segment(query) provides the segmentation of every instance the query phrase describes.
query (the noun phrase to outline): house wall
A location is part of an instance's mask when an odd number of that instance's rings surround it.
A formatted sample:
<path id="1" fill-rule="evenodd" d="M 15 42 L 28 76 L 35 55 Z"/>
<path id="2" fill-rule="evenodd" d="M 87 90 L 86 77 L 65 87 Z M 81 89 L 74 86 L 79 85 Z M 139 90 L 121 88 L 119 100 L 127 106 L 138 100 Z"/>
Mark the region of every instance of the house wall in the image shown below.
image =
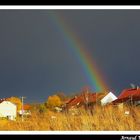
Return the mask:
<path id="1" fill-rule="evenodd" d="M 101 105 L 106 105 L 107 103 L 111 103 L 113 101 L 117 99 L 117 97 L 113 94 L 111 92 L 105 96 L 101 101 Z"/>
<path id="2" fill-rule="evenodd" d="M 15 118 L 16 118 L 17 110 L 17 109 L 16 105 L 15 105 L 8 101 L 3 101 L 0 105 L 0 117 L 7 117 L 12 120 Z"/>

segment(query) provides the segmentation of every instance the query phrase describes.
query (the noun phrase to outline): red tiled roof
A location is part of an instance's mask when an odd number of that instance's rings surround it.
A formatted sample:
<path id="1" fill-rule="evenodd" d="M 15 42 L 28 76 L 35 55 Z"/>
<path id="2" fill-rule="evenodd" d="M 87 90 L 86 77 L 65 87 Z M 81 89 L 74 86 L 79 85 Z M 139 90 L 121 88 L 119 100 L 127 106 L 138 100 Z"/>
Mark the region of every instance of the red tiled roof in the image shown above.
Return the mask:
<path id="1" fill-rule="evenodd" d="M 118 100 L 117 98 L 114 102 L 113 100 L 113 103 L 121 103 L 127 101 L 131 99 L 134 101 L 140 100 L 140 88 L 136 88 L 134 89 L 126 89 L 122 91 L 118 98 Z"/>
<path id="2" fill-rule="evenodd" d="M 96 93 L 98 94 L 94 93 L 84 93 L 86 94 L 82 94 L 78 96 L 76 96 L 70 100 L 68 100 L 70 101 L 66 103 L 68 107 L 69 105 L 69 107 L 72 106 L 77 105 L 79 103 L 86 103 L 86 99 L 88 99 L 89 104 L 90 102 L 95 103 L 97 99 L 98 100 L 99 100 L 105 96 L 107 94 L 101 93 Z"/>
<path id="3" fill-rule="evenodd" d="M 31 106 L 28 104 L 24 104 L 23 107 L 24 110 L 30 110 Z"/>

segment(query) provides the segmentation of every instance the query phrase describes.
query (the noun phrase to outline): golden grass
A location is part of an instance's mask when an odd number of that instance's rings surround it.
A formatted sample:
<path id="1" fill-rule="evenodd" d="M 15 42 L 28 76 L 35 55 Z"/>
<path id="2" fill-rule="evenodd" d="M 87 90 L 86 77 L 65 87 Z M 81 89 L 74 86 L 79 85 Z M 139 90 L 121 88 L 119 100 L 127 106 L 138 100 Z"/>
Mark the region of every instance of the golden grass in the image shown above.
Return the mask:
<path id="1" fill-rule="evenodd" d="M 33 130 L 39 131 L 43 130 L 48 131 L 52 130 L 53 131 L 78 131 L 76 130 L 83 131 L 132 131 L 130 130 L 136 131 L 140 130 L 140 108 L 138 107 L 125 107 L 122 109 L 117 109 L 119 108 L 113 106 L 103 107 L 97 107 L 99 106 L 95 107 L 93 111 L 93 116 L 88 110 L 88 112 L 82 109 L 77 110 L 77 115 L 72 115 L 71 113 L 65 114 L 67 113 L 56 113 L 49 111 L 45 113 L 39 114 L 32 112 L 32 116 L 28 118 L 24 119 L 23 123 L 20 118 L 15 121 L 12 121 L 0 120 L 0 130 L 5 130 L 5 131 L 9 130 L 18 131 L 35 131 Z M 125 115 L 124 112 L 126 111 L 130 111 L 130 115 Z"/>

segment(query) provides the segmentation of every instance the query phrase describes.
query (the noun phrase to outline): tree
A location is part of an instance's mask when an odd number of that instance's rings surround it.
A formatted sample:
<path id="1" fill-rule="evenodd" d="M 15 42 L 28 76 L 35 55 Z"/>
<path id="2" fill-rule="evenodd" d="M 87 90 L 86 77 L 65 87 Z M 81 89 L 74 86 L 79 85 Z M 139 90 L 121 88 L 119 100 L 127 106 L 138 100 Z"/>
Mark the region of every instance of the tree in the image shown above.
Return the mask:
<path id="1" fill-rule="evenodd" d="M 89 86 L 85 86 L 83 87 L 82 88 L 82 93 L 89 93 L 90 91 L 90 87 Z"/>
<path id="2" fill-rule="evenodd" d="M 39 109 L 39 113 L 43 113 L 47 111 L 47 109 L 45 105 L 46 104 L 40 104 Z"/>
<path id="3" fill-rule="evenodd" d="M 47 101 L 45 103 L 46 107 L 52 109 L 55 107 L 60 107 L 62 104 L 62 102 L 59 96 L 55 95 L 51 96 L 49 96 Z"/>
<path id="4" fill-rule="evenodd" d="M 61 101 L 65 101 L 67 99 L 66 95 L 62 92 L 56 92 L 55 96 L 56 94 L 60 99 Z"/>
<path id="5" fill-rule="evenodd" d="M 44 113 L 48 111 L 44 103 L 34 103 L 32 104 L 31 105 L 31 112 L 34 113 Z"/>
<path id="6" fill-rule="evenodd" d="M 21 110 L 22 108 L 22 103 L 20 98 L 16 97 L 9 97 L 11 98 L 7 98 L 6 100 L 11 102 L 15 104 L 17 107 L 17 111 Z"/>

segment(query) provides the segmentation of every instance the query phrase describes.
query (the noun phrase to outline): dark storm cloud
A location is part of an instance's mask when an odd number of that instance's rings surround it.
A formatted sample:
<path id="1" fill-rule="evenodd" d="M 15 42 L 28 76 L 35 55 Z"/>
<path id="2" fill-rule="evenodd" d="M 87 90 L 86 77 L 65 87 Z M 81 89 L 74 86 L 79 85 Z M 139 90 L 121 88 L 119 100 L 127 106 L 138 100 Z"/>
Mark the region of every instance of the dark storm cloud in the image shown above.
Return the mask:
<path id="1" fill-rule="evenodd" d="M 18 96 L 25 95 L 29 101 L 44 101 L 48 95 L 52 94 L 57 91 L 63 91 L 66 93 L 76 92 L 80 90 L 82 86 L 89 84 L 77 60 L 69 51 L 66 47 L 67 44 L 64 41 L 63 34 L 60 35 L 60 33 L 54 25 L 49 14 L 50 10 L 12 10 L 14 11 L 6 10 L 1 10 L 0 13 L 0 75 L 0 91 L 1 97 Z M 139 64 L 140 40 L 140 18 L 139 20 L 140 11 L 130 10 L 78 10 L 56 10 L 56 13 L 63 19 L 66 24 L 85 44 L 86 49 L 90 51 L 99 68 L 104 74 L 110 87 L 118 94 L 123 88 L 128 88 L 130 83 L 139 84 L 140 79 L 139 74 L 140 68 Z"/>
<path id="2" fill-rule="evenodd" d="M 101 10 L 83 11 L 85 10 L 81 11 L 70 11 L 63 13 L 62 13 L 65 18 L 66 21 L 77 31 L 81 38 L 85 42 L 85 46 L 89 49 L 93 56 L 93 58 L 97 63 L 97 64 L 101 70 L 104 74 L 110 87 L 115 91 L 119 91 L 120 92 L 123 88 L 130 87 L 130 83 L 140 84 L 139 83 L 140 79 L 138 75 L 139 75 L 140 68 L 138 64 L 140 48 L 140 38 L 139 40 L 140 32 L 140 20 L 139 18 L 140 12 L 135 10 L 106 10 L 108 11 Z M 76 20 L 71 20 L 75 17 L 78 17 L 74 19 Z"/>

